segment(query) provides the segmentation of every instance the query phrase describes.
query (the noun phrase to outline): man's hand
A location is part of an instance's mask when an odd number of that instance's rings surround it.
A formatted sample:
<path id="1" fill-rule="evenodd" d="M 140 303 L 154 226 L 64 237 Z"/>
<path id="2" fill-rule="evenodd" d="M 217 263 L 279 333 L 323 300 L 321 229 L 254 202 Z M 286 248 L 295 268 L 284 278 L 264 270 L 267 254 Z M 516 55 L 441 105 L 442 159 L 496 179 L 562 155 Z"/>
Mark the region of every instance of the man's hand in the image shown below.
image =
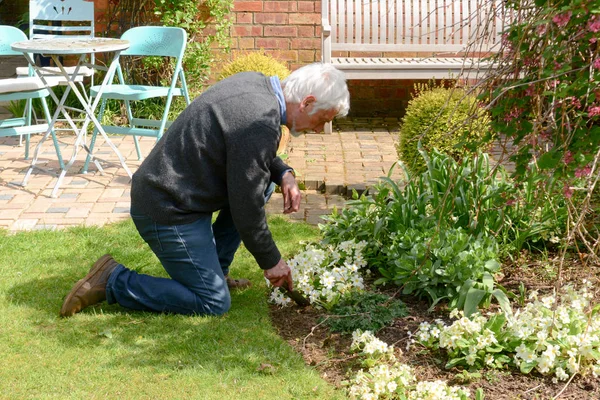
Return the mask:
<path id="1" fill-rule="evenodd" d="M 283 259 L 279 259 L 281 260 L 272 268 L 264 271 L 264 275 L 270 282 L 274 287 L 278 287 L 285 286 L 291 291 L 293 290 L 293 284 L 291 270 L 287 264 Z"/>
<path id="2" fill-rule="evenodd" d="M 282 178 L 281 189 L 283 196 L 284 204 L 284 208 L 283 213 L 286 214 L 299 211 L 301 199 L 302 196 L 293 174 L 289 171 L 284 174 Z"/>

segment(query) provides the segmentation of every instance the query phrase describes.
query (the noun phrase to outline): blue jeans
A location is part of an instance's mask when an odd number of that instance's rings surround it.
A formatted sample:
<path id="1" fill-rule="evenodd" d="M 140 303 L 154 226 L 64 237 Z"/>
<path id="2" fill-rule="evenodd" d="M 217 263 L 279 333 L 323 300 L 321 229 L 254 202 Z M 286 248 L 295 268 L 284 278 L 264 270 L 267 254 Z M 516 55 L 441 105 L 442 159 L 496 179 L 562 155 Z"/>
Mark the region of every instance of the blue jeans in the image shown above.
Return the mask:
<path id="1" fill-rule="evenodd" d="M 229 310 L 231 303 L 229 291 L 225 278 L 241 241 L 240 236 L 233 222 L 229 208 L 221 210 L 214 223 L 211 223 L 213 215 L 209 212 L 193 223 L 181 225 L 162 225 L 155 222 L 148 216 L 140 213 L 132 206 L 131 215 L 138 232 L 148 244 L 172 279 L 156 277 L 138 273 L 119 264 L 109 277 L 106 289 L 107 300 L 109 304 L 117 303 L 126 308 L 137 310 L 183 314 L 222 315 Z M 276 185 L 270 184 L 265 193 L 266 202 L 270 198 Z"/>

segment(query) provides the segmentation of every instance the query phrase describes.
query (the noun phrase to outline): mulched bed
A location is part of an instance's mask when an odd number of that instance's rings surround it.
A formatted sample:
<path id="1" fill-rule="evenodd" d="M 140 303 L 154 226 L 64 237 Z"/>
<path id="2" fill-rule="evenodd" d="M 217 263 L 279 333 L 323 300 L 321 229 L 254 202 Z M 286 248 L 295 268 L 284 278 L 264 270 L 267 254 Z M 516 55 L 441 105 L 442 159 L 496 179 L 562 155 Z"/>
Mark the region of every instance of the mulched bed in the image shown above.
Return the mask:
<path id="1" fill-rule="evenodd" d="M 481 371 L 482 377 L 470 382 L 458 382 L 455 377 L 461 370 L 455 369 L 448 371 L 443 369 L 444 361 L 435 359 L 434 355 L 416 345 L 402 353 L 397 351 L 398 361 L 411 365 L 415 370 L 418 380 L 443 380 L 470 388 L 473 394 L 477 388 L 483 388 L 486 400 L 531 399 L 551 399 L 561 393 L 559 399 L 600 399 L 600 382 L 591 376 L 584 378 L 577 376 L 565 387 L 565 382 L 553 383 L 551 378 L 539 376 L 534 374 L 524 375 L 514 371 Z M 351 372 L 360 368 L 355 357 L 348 352 L 351 342 L 351 336 L 331 332 L 321 321 L 326 314 L 311 307 L 301 308 L 296 306 L 282 309 L 271 306 L 271 318 L 280 335 L 302 355 L 307 364 L 315 367 L 328 382 L 341 388 Z M 408 297 L 401 297 L 410 312 L 407 317 L 396 319 L 392 325 L 381 330 L 377 335 L 382 340 L 400 350 L 405 350 L 408 339 L 408 332 L 415 332 L 421 322 L 433 320 L 448 315 L 441 310 L 429 313 L 427 304 L 423 301 Z M 508 266 L 504 269 L 505 275 L 501 282 L 505 287 L 518 293 L 516 289 L 522 281 L 529 290 L 538 290 L 542 293 L 551 291 L 558 277 L 543 263 L 529 263 L 526 269 Z M 572 262 L 573 267 L 564 268 L 563 281 L 580 282 L 584 277 L 595 282 L 600 281 L 600 265 L 581 267 L 580 263 Z M 596 292 L 596 301 L 600 300 L 600 295 Z"/>

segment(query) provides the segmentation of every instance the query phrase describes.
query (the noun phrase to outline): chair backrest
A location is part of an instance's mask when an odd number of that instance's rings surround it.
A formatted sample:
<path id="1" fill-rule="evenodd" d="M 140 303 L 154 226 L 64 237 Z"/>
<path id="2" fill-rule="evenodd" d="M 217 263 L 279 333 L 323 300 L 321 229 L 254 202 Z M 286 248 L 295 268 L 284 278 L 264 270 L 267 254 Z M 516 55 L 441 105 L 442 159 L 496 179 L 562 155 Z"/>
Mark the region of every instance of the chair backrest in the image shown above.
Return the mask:
<path id="1" fill-rule="evenodd" d="M 94 0 L 29 0 L 30 36 L 31 39 L 45 39 L 69 35 L 74 38 L 89 38 L 94 36 Z"/>
<path id="2" fill-rule="evenodd" d="M 19 29 L 15 27 L 4 25 L 0 25 L 0 56 L 9 56 L 18 55 L 22 56 L 24 54 L 22 52 L 11 50 L 11 44 L 16 42 L 23 41 L 28 41 L 27 37 L 24 32 Z"/>
<path id="3" fill-rule="evenodd" d="M 141 26 L 132 28 L 126 31 L 120 38 L 130 42 L 130 47 L 121 53 L 121 56 L 125 55 L 134 56 L 152 56 L 175 57 L 181 61 L 185 50 L 187 38 L 187 34 L 184 29 L 177 27 L 151 26 Z"/>

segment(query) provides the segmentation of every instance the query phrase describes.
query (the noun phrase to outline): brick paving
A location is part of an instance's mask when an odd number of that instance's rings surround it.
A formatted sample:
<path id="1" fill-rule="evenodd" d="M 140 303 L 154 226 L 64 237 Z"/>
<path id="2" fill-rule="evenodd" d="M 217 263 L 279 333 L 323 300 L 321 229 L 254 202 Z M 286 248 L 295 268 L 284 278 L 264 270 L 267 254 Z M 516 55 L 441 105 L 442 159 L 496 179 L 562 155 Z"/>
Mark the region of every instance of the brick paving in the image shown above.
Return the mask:
<path id="1" fill-rule="evenodd" d="M 96 155 L 102 160 L 103 174 L 99 173 L 92 163 L 87 174 L 80 173 L 86 154 L 81 150 L 75 163 L 66 176 L 56 198 L 49 197 L 60 172 L 51 140 L 44 142 L 39 160 L 40 169 L 35 169 L 26 187 L 19 186 L 31 162 L 24 159 L 24 146 L 20 146 L 18 138 L 0 138 L 0 229 L 6 229 L 12 232 L 25 230 L 54 229 L 80 225 L 99 226 L 129 218 L 130 194 L 130 181 L 114 154 L 102 139 L 97 140 Z M 308 134 L 290 139 L 286 150 L 288 163 L 295 168 L 298 182 L 304 190 L 301 210 L 289 217 L 315 224 L 334 207 L 342 207 L 346 199 L 345 195 L 354 189 L 363 190 L 385 175 L 396 160 L 397 119 L 345 120 L 336 124 L 336 132 L 330 135 Z M 126 159 L 128 167 L 134 172 L 139 166 L 132 137 L 112 136 L 111 139 Z M 65 162 L 71 157 L 75 135 L 67 133 L 60 133 L 59 140 Z M 277 214 L 282 212 L 281 194 L 275 193 L 267 208 L 268 213 Z M 156 141 L 150 138 L 141 138 L 140 142 L 143 154 L 147 154 Z M 34 135 L 31 141 L 31 153 L 40 139 L 40 135 Z"/>

